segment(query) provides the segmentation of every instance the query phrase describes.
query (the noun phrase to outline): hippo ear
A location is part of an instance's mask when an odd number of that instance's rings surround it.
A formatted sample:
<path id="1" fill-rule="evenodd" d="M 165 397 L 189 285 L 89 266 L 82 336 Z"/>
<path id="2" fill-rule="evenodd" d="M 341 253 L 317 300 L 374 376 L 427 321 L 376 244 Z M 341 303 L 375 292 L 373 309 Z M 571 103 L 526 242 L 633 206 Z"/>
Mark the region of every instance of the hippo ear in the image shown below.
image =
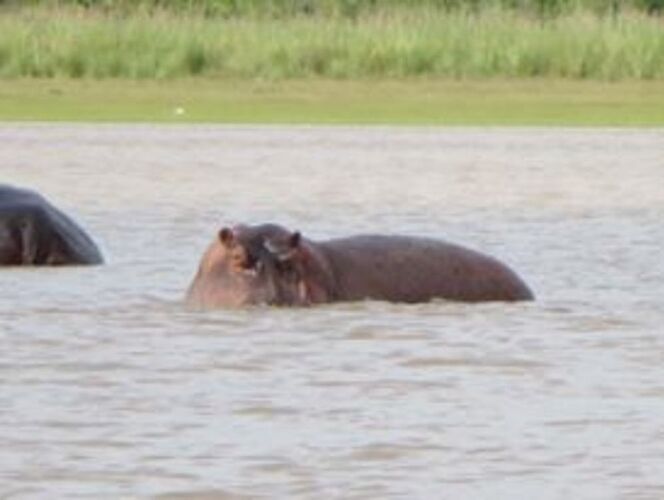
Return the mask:
<path id="1" fill-rule="evenodd" d="M 235 238 L 233 231 L 229 228 L 225 227 L 219 231 L 218 236 L 220 241 L 224 246 L 229 247 L 233 242 Z"/>
<path id="2" fill-rule="evenodd" d="M 301 234 L 298 230 L 290 236 L 289 240 L 289 244 L 292 249 L 296 248 L 299 246 L 301 239 Z"/>

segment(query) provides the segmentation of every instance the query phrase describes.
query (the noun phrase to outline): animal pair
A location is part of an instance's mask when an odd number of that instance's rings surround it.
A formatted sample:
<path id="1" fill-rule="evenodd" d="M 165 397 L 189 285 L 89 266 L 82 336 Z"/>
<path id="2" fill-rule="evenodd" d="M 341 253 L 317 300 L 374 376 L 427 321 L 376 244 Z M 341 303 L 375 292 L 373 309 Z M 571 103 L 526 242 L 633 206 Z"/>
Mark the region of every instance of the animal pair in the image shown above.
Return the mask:
<path id="1" fill-rule="evenodd" d="M 340 301 L 375 300 L 415 303 L 437 298 L 469 302 L 530 300 L 534 295 L 517 274 L 498 260 L 473 250 L 432 238 L 378 235 L 362 235 L 323 241 L 313 241 L 273 223 L 253 226 L 241 225 L 220 230 L 202 257 L 198 271 L 187 293 L 187 302 L 197 308 L 234 307 L 259 304 L 301 306 Z M 38 194 L 31 191 L 0 185 L 0 265 L 35 265 L 100 264 L 104 259 L 93 240 L 71 219 Z"/>

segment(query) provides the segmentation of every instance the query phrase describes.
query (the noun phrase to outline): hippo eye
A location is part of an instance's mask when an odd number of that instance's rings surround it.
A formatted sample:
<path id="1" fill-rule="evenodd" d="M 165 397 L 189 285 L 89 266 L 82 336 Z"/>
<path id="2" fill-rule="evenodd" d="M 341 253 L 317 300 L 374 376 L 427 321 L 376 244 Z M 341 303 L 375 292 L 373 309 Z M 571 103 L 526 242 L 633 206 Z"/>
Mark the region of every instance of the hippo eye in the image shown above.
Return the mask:
<path id="1" fill-rule="evenodd" d="M 259 271 L 262 265 L 258 258 L 246 252 L 237 252 L 232 255 L 232 266 L 237 270 L 244 273 L 255 274 Z"/>
<path id="2" fill-rule="evenodd" d="M 241 272 L 246 275 L 252 277 L 257 277 L 261 272 L 263 268 L 263 263 L 259 259 L 253 258 L 248 258 L 242 262 L 240 266 Z"/>
<path id="3" fill-rule="evenodd" d="M 253 256 L 249 255 L 248 254 L 241 264 L 242 268 L 247 269 L 253 269 L 257 268 L 258 262 L 259 262 L 257 258 Z"/>

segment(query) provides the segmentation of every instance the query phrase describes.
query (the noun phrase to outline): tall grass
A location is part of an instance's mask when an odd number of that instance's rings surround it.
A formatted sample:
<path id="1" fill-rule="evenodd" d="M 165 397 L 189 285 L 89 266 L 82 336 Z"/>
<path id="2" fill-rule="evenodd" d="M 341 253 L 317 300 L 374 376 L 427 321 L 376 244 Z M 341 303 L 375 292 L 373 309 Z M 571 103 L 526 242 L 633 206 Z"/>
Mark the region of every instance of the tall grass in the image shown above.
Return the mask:
<path id="1" fill-rule="evenodd" d="M 451 78 L 515 77 L 553 77 L 606 80 L 664 78 L 664 19 L 633 10 L 617 15 L 598 15 L 584 9 L 546 18 L 500 7 L 471 10 L 397 6 L 372 10 L 356 17 L 305 15 L 277 17 L 245 16 L 208 16 L 192 11 L 185 12 L 168 9 L 134 10 L 129 14 L 99 9 L 63 8 L 6 8 L 0 11 L 0 77 L 168 78 L 200 75 L 267 79 L 319 77 L 340 78 L 429 76 Z"/>

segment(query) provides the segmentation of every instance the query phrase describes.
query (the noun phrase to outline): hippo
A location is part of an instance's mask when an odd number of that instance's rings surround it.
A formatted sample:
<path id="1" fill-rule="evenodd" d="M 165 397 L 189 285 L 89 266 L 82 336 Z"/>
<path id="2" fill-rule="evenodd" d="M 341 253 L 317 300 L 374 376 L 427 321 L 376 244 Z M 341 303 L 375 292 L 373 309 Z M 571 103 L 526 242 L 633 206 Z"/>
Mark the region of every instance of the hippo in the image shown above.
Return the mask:
<path id="1" fill-rule="evenodd" d="M 302 306 L 345 301 L 375 300 L 402 303 L 419 303 L 437 299 L 469 302 L 533 300 L 533 293 L 517 274 L 498 260 L 474 250 L 433 238 L 368 234 L 316 242 L 276 224 L 242 225 L 222 228 L 207 249 L 186 295 L 187 304 L 200 308 L 237 307 L 252 305 Z"/>
<path id="2" fill-rule="evenodd" d="M 51 204 L 43 197 L 35 192 L 0 184 L 0 266 L 37 265 L 84 265 L 101 264 L 103 259 L 99 249 L 90 237 L 70 218 Z"/>

